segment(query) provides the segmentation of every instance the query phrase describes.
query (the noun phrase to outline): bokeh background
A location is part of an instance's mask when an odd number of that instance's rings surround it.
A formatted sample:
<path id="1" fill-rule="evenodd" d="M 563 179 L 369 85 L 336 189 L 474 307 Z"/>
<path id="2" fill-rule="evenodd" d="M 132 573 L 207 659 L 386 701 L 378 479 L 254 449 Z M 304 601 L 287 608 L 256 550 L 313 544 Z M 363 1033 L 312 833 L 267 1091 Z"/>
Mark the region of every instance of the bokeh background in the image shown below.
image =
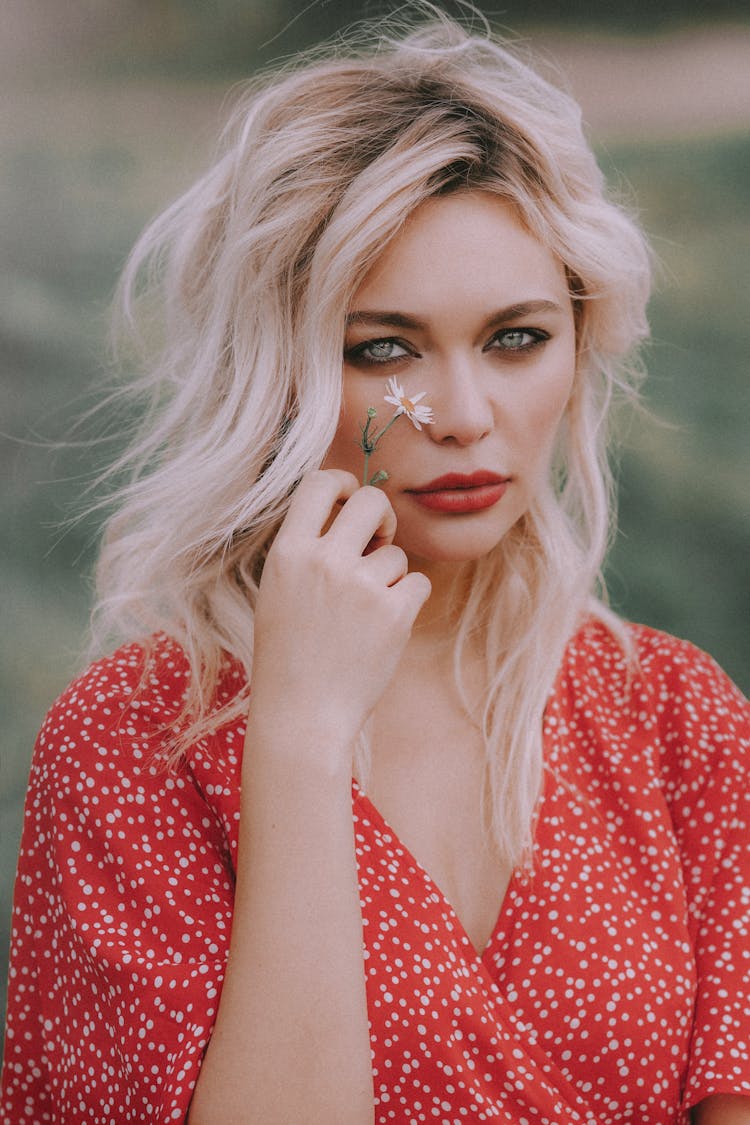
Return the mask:
<path id="1" fill-rule="evenodd" d="M 101 415 L 82 425 L 108 378 L 106 347 L 108 303 L 126 252 L 147 219 L 180 192 L 208 162 L 232 85 L 257 68 L 336 32 L 355 19 L 384 15 L 388 5 L 362 0 L 212 0 L 4 0 L 0 17 L 0 414 L 0 580 L 3 589 L 0 647 L 0 1016 L 2 1012 L 12 885 L 32 743 L 45 710 L 82 663 L 97 523 L 89 518 L 70 524 L 90 479 L 118 448 L 118 427 Z M 750 15 L 745 1 L 633 0 L 552 3 L 511 0 L 499 6 L 478 4 L 495 26 L 537 50 L 547 69 L 576 93 L 601 161 L 618 190 L 635 201 L 660 262 L 645 398 L 651 414 L 620 420 L 626 447 L 620 459 L 620 532 L 607 568 L 612 602 L 625 615 L 666 629 L 709 649 L 746 691 L 750 686 L 750 506 L 748 498 L 750 183 Z"/>

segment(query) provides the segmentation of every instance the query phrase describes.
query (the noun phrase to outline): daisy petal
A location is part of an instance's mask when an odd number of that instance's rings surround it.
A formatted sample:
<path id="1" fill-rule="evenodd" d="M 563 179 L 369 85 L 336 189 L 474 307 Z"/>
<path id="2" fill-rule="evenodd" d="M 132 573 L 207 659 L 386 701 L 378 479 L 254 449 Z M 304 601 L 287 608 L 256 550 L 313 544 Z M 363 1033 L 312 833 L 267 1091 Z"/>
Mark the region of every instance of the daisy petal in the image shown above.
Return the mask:
<path id="1" fill-rule="evenodd" d="M 386 387 L 387 393 L 384 397 L 384 401 L 394 406 L 396 410 L 394 418 L 405 413 L 416 429 L 421 430 L 423 424 L 433 424 L 433 409 L 425 405 L 418 405 L 425 396 L 427 392 L 419 392 L 411 397 L 407 397 L 402 387 L 394 377 L 390 377 L 387 381 Z"/>

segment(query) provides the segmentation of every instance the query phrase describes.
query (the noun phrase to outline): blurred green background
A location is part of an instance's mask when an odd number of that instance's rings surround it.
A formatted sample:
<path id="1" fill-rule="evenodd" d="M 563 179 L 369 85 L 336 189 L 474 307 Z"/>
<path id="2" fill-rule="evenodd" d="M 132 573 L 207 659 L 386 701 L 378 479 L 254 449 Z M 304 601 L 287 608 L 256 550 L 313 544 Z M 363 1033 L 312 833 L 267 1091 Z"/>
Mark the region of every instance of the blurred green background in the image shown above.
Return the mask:
<path id="1" fill-rule="evenodd" d="M 0 24 L 0 337 L 1 538 L 2 628 L 0 635 L 0 1014 L 3 1006 L 11 890 L 33 737 L 51 701 L 81 665 L 97 526 L 91 519 L 65 527 L 94 473 L 118 448 L 116 427 L 104 417 L 81 427 L 80 420 L 100 398 L 106 374 L 107 308 L 118 271 L 143 222 L 185 187 L 210 158 L 229 89 L 252 69 L 332 34 L 358 17 L 382 15 L 384 5 L 346 0 L 264 3 L 259 0 L 5 0 Z M 667 629 L 709 650 L 747 692 L 750 685 L 748 450 L 750 318 L 747 299 L 750 240 L 750 22 L 746 3 L 622 0 L 617 6 L 568 1 L 564 4 L 524 2 L 484 8 L 496 26 L 527 42 L 576 92 L 604 167 L 619 189 L 634 197 L 661 264 L 644 396 L 653 416 L 622 420 L 620 532 L 607 568 L 612 600 L 624 615 Z"/>

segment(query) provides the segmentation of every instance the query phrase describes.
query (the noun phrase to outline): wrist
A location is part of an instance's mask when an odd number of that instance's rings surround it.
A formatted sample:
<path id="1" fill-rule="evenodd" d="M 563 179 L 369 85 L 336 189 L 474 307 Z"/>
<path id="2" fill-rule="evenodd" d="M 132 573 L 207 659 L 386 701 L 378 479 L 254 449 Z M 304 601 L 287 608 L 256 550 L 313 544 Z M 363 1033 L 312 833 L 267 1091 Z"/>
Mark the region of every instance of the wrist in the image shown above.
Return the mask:
<path id="1" fill-rule="evenodd" d="M 304 774 L 310 783 L 318 779 L 329 784 L 339 781 L 350 787 L 355 739 L 344 734 L 340 723 L 328 721 L 322 716 L 297 716 L 288 713 L 267 718 L 255 711 L 251 702 L 245 741 L 245 760 L 264 770 L 277 768 L 288 778 L 292 771 Z"/>

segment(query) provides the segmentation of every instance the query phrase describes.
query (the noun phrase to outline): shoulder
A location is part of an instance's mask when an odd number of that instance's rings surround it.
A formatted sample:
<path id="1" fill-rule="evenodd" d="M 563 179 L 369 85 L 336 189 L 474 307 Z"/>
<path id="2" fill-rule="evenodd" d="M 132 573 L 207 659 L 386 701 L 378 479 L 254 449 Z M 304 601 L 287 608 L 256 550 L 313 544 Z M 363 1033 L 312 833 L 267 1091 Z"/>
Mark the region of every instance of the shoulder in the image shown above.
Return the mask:
<path id="1" fill-rule="evenodd" d="M 178 720 L 189 675 L 188 663 L 177 645 L 163 638 L 156 638 L 144 644 L 131 643 L 90 665 L 53 703 L 42 725 L 34 748 L 25 809 L 29 824 L 35 815 L 52 816 L 59 835 L 65 824 L 87 824 L 115 814 L 114 805 L 140 801 L 145 790 L 162 791 L 165 784 L 169 726 Z"/>
<path id="2" fill-rule="evenodd" d="M 248 683 L 241 667 L 229 658 L 219 670 L 216 688 L 200 726 L 193 720 L 196 695 L 193 669 L 180 643 L 164 635 L 156 635 L 143 642 L 129 643 L 90 665 L 54 702 L 45 718 L 38 737 L 32 765 L 32 782 L 51 771 L 58 774 L 65 764 L 77 771 L 98 772 L 115 764 L 126 770 L 138 769 L 162 772 L 196 764 L 196 760 L 213 760 L 216 740 L 226 741 L 222 718 L 236 701 L 239 714 Z"/>
<path id="3" fill-rule="evenodd" d="M 109 744 L 136 739 L 144 740 L 175 725 L 183 710 L 190 680 L 189 662 L 178 644 L 165 636 L 157 636 L 144 643 L 130 643 L 92 664 L 62 693 L 49 710 L 40 732 L 39 745 L 54 743 L 59 754 L 74 746 L 79 752 L 83 747 L 105 741 Z"/>
<path id="4" fill-rule="evenodd" d="M 118 794 L 140 803 L 149 793 L 157 803 L 169 791 L 193 789 L 210 802 L 213 789 L 235 790 L 241 758 L 244 708 L 237 707 L 239 717 L 221 723 L 222 708 L 242 699 L 248 682 L 240 666 L 228 659 L 221 670 L 206 720 L 199 729 L 191 721 L 193 673 L 189 659 L 180 644 L 165 635 L 156 635 L 141 643 L 130 643 L 90 665 L 55 701 L 44 720 L 33 754 L 28 799 L 33 803 L 63 800 L 75 803 L 82 812 L 100 810 Z"/>
<path id="5" fill-rule="evenodd" d="M 174 736 L 181 734 L 188 724 L 187 707 L 194 704 L 196 676 L 186 653 L 177 641 L 163 634 L 156 634 L 145 640 L 126 644 L 110 654 L 94 662 L 62 693 L 49 710 L 42 729 L 42 735 L 60 727 L 73 729 L 84 735 L 88 732 L 156 734 L 170 730 Z M 206 707 L 207 727 L 211 726 L 210 717 L 223 712 L 230 703 L 247 692 L 247 679 L 240 663 L 227 655 L 217 668 L 215 686 Z"/>
<path id="6" fill-rule="evenodd" d="M 561 673 L 560 690 L 561 705 L 569 720 L 579 728 L 585 728 L 600 745 L 617 744 L 650 756 L 661 776 L 678 784 L 701 785 L 721 773 L 737 778 L 750 772 L 750 706 L 739 689 L 710 656 L 689 642 L 643 625 L 623 623 L 620 637 L 601 620 L 590 619 L 570 641 Z"/>
<path id="7" fill-rule="evenodd" d="M 750 706 L 742 693 L 711 656 L 691 643 L 643 626 L 630 627 L 637 658 L 637 674 L 643 693 L 656 717 L 664 740 L 679 740 L 682 747 L 692 746 L 694 752 L 702 753 L 708 745 L 731 754 L 734 758 L 747 757 L 750 750 Z"/>
<path id="8" fill-rule="evenodd" d="M 26 804 L 30 832 L 35 816 L 54 821 L 56 846 L 65 847 L 66 833 L 83 830 L 100 841 L 100 849 L 117 849 L 135 833 L 166 832 L 165 823 L 193 823 L 200 835 L 212 834 L 223 839 L 236 811 L 242 739 L 239 724 L 193 735 L 185 712 L 193 673 L 188 658 L 178 643 L 161 635 L 145 642 L 128 644 L 91 665 L 56 700 L 43 723 L 33 754 Z M 223 700 L 237 694 L 245 680 L 233 666 L 223 676 L 219 694 Z"/>
<path id="9" fill-rule="evenodd" d="M 747 717 L 748 704 L 741 692 L 711 656 L 690 642 L 645 625 L 623 622 L 620 636 L 602 620 L 590 618 L 570 641 L 566 655 L 565 670 L 585 692 L 599 692 L 614 698 L 633 699 L 634 695 L 649 698 L 661 714 L 678 710 L 701 713 L 709 709 L 719 713 Z"/>
<path id="10" fill-rule="evenodd" d="M 712 657 L 692 643 L 644 625 L 628 624 L 627 629 L 632 639 L 641 678 L 652 683 L 663 683 L 688 693 L 707 688 L 712 694 L 727 696 L 727 701 L 744 700 L 742 694 Z"/>

